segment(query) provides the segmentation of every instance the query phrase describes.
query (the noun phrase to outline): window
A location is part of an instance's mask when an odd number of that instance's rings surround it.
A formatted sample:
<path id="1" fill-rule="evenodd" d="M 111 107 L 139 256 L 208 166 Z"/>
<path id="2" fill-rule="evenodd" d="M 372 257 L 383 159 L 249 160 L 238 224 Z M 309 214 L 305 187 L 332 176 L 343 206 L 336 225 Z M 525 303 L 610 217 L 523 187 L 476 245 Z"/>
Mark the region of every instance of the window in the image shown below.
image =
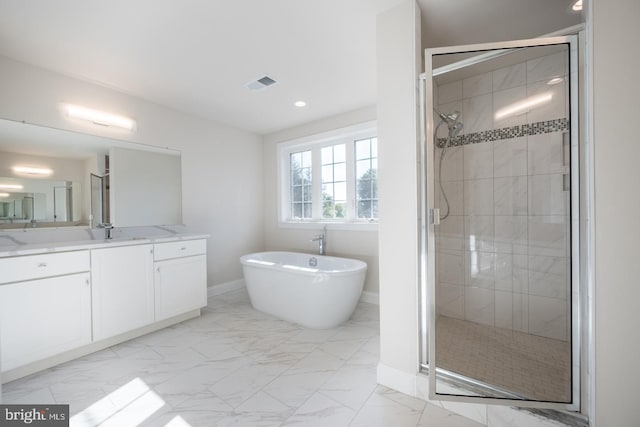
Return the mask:
<path id="1" fill-rule="evenodd" d="M 355 141 L 355 157 L 356 179 L 356 206 L 358 218 L 374 219 L 378 218 L 377 172 L 377 138 L 366 139 Z"/>
<path id="2" fill-rule="evenodd" d="M 311 150 L 290 153 L 291 192 L 290 196 L 291 200 L 291 217 L 297 219 L 312 218 L 312 193 Z"/>
<path id="3" fill-rule="evenodd" d="M 322 180 L 322 218 L 344 218 L 347 210 L 347 191 L 346 168 L 345 144 L 337 144 L 321 148 Z"/>
<path id="4" fill-rule="evenodd" d="M 288 224 L 318 223 L 361 224 L 376 223 L 378 216 L 377 171 L 377 141 L 375 123 L 368 123 L 302 139 L 279 144 L 280 208 L 280 222 Z"/>

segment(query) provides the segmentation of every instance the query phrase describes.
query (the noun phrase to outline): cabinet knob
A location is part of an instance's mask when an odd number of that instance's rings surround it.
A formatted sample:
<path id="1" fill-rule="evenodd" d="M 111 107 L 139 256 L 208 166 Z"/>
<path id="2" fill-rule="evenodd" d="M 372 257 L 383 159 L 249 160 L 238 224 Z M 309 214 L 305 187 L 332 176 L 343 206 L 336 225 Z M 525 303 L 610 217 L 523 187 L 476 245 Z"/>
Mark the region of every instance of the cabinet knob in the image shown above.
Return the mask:
<path id="1" fill-rule="evenodd" d="M 38 264 L 38 267 L 41 268 L 47 267 L 47 263 L 43 262 L 42 262 Z"/>
<path id="2" fill-rule="evenodd" d="M 184 247 L 181 247 L 180 250 L 185 250 L 188 248 Z"/>

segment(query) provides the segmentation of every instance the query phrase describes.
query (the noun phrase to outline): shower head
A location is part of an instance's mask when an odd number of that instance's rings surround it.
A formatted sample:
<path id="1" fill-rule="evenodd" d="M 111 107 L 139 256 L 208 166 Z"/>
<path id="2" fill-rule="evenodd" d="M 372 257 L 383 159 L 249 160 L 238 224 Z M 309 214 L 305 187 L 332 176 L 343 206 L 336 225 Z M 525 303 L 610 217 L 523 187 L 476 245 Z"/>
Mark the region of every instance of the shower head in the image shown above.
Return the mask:
<path id="1" fill-rule="evenodd" d="M 452 138 L 457 136 L 463 128 L 463 123 L 458 121 L 451 126 L 449 126 L 449 129 L 450 135 Z"/>
<path id="2" fill-rule="evenodd" d="M 463 128 L 463 123 L 458 120 L 460 116 L 460 111 L 454 111 L 449 114 L 445 114 L 440 112 L 436 110 L 437 114 L 438 114 L 442 121 L 446 123 L 449 131 L 449 136 L 452 138 L 458 135 Z"/>
<path id="3" fill-rule="evenodd" d="M 450 126 L 451 126 L 455 123 L 456 123 L 460 115 L 460 111 L 455 111 L 449 114 L 445 114 L 440 112 L 438 112 L 439 117 L 443 120 Z"/>

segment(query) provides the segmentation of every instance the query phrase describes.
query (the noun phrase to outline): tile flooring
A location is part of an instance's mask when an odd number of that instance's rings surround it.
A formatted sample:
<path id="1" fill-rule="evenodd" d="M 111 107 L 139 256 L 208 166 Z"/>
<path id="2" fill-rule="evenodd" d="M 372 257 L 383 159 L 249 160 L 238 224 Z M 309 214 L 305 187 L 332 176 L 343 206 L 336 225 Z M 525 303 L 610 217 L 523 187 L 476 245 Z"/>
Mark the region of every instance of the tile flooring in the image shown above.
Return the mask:
<path id="1" fill-rule="evenodd" d="M 169 427 L 206 426 L 394 426 L 480 426 L 474 422 L 436 406 L 376 384 L 376 370 L 379 354 L 379 318 L 377 306 L 361 302 L 348 324 L 329 330 L 313 330 L 279 320 L 251 308 L 246 291 L 242 290 L 212 297 L 200 317 L 138 338 L 4 385 L 3 403 L 69 403 L 73 426 L 165 426 Z"/>
<path id="2" fill-rule="evenodd" d="M 436 322 L 436 360 L 439 367 L 497 386 L 522 396 L 538 400 L 567 402 L 571 400 L 571 350 L 569 342 L 534 335 L 506 329 L 497 328 L 440 315 Z"/>

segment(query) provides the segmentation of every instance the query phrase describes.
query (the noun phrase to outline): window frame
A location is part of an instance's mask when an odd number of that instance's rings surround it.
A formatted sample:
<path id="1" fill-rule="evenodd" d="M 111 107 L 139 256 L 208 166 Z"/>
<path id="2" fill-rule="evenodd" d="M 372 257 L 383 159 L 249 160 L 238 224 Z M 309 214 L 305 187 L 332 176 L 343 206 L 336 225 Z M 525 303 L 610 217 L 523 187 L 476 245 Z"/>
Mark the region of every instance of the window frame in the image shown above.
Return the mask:
<path id="1" fill-rule="evenodd" d="M 378 220 L 360 219 L 356 217 L 356 204 L 355 147 L 355 141 L 364 139 L 377 138 L 377 130 L 376 121 L 369 121 L 356 125 L 282 142 L 277 144 L 278 160 L 277 168 L 278 176 L 278 225 L 283 228 L 301 228 L 316 229 L 320 225 L 335 229 L 368 230 L 377 230 Z M 322 170 L 321 151 L 323 147 L 335 145 L 345 143 L 347 191 L 347 215 L 343 218 L 322 218 Z M 307 150 L 312 150 L 312 219 L 299 219 L 291 218 L 291 183 L 290 154 Z"/>

